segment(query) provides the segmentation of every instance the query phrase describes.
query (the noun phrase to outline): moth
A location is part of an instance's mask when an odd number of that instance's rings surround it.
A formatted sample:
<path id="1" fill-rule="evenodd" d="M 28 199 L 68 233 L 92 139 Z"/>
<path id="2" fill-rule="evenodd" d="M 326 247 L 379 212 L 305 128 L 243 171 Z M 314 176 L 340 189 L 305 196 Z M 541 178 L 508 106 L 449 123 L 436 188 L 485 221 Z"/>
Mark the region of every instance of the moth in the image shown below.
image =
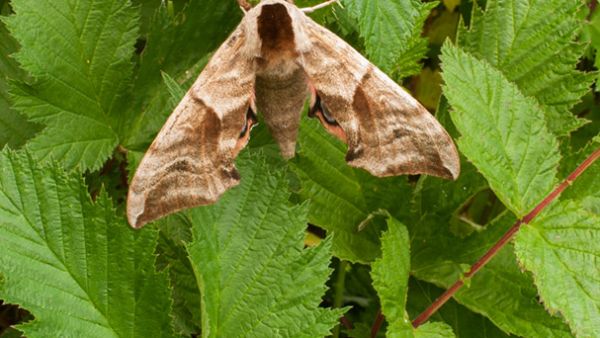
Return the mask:
<path id="1" fill-rule="evenodd" d="M 310 9 L 300 9 L 291 2 L 280 0 L 264 0 L 253 8 L 249 8 L 238 27 L 219 48 L 163 126 L 143 158 L 130 185 L 127 201 L 128 222 L 136 228 L 163 216 L 186 208 L 214 203 L 225 191 L 239 183 L 240 177 L 233 161 L 249 140 L 251 129 L 257 122 L 257 112 L 261 113 L 284 158 L 293 158 L 301 116 L 306 100 L 310 100 L 309 116 L 317 118 L 326 130 L 347 144 L 346 162 L 351 166 L 363 169 L 378 177 L 406 174 L 426 174 L 456 180 L 460 170 L 459 158 L 453 141 L 441 125 L 419 102 L 343 40 L 305 15 Z"/>

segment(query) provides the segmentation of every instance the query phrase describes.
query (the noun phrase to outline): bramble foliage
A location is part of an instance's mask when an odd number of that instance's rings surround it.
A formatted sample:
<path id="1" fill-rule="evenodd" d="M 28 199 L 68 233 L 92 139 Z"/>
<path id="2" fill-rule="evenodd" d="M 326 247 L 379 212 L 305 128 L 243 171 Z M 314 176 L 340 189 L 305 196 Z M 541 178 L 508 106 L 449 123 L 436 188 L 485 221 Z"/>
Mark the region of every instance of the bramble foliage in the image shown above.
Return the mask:
<path id="1" fill-rule="evenodd" d="M 165 273 L 155 273 L 153 249 L 157 234 L 153 228 L 146 232 L 136 232 L 129 229 L 121 216 L 116 214 L 109 197 L 104 191 L 92 202 L 81 176 L 66 173 L 56 165 L 40 166 L 26 153 L 17 154 L 5 149 L 1 154 L 2 168 L 0 175 L 0 218 L 1 222 L 0 261 L 4 278 L 2 286 L 2 297 L 5 301 L 23 306 L 34 314 L 36 319 L 19 327 L 26 336 L 142 337 L 147 336 L 172 337 L 167 309 L 169 304 L 167 279 Z"/>
<path id="2" fill-rule="evenodd" d="M 408 287 L 408 281 L 410 270 L 410 244 L 408 231 L 403 224 L 390 217 L 387 221 L 388 228 L 381 238 L 382 255 L 371 266 L 372 271 L 373 287 L 381 298 L 382 311 L 389 323 L 386 336 L 391 337 L 454 337 L 451 327 L 447 324 L 439 322 L 428 323 L 416 329 L 412 327 L 405 310 Z"/>
<path id="3" fill-rule="evenodd" d="M 64 337 L 369 337 L 379 310 L 386 317 L 377 337 L 600 337 L 600 161 L 594 164 L 509 243 L 425 324 L 414 330 L 410 322 L 468 270 L 519 218 L 527 214 L 582 161 L 600 147 L 600 98 L 596 84 L 600 59 L 600 16 L 592 0 L 444 0 L 439 2 L 412 0 L 345 0 L 311 14 L 314 19 L 334 31 L 409 90 L 432 111 L 452 135 L 461 154 L 462 173 L 455 182 L 426 176 L 378 178 L 345 164 L 346 145 L 326 133 L 317 121 L 303 117 L 295 159 L 284 161 L 264 124 L 253 129 L 251 142 L 236 161 L 243 180 L 213 205 L 183 211 L 135 231 L 128 227 L 123 213 L 128 181 L 153 138 L 198 73 L 243 16 L 235 0 L 0 0 L 0 148 L 0 258 L 0 336 Z M 300 7 L 317 5 L 319 0 L 296 0 Z"/>

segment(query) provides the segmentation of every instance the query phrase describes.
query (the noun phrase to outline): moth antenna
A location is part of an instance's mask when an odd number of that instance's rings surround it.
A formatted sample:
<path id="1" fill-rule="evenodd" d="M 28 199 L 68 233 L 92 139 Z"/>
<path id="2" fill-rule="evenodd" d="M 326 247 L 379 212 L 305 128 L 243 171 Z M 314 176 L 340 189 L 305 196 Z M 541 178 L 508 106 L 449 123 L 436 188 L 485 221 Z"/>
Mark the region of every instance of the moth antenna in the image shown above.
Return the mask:
<path id="1" fill-rule="evenodd" d="M 302 8 L 301 11 L 307 14 L 311 13 L 317 10 L 328 6 L 334 3 L 337 3 L 341 6 L 339 3 L 339 0 L 329 0 L 317 5 L 316 5 L 312 7 Z"/>
<path id="2" fill-rule="evenodd" d="M 238 3 L 240 7 L 244 13 L 244 14 L 251 9 L 252 9 L 252 5 L 246 0 L 237 0 Z"/>

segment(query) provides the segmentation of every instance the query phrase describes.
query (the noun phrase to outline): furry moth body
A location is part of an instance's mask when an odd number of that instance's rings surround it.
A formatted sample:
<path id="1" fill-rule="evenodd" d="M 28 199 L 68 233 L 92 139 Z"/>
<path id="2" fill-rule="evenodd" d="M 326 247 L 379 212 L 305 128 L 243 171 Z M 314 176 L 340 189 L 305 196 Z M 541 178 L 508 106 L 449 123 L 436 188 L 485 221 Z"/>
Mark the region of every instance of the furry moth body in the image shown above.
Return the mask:
<path id="1" fill-rule="evenodd" d="M 336 35 L 314 22 L 293 4 L 282 0 L 265 0 L 246 13 L 241 23 L 217 51 L 162 128 L 141 162 L 131 183 L 127 201 L 128 222 L 136 229 L 151 221 L 182 209 L 215 202 L 226 190 L 238 184 L 240 177 L 234 166 L 234 159 L 247 142 L 253 125 L 256 121 L 255 112 L 260 112 L 285 158 L 293 157 L 300 120 L 305 100 L 310 97 L 310 116 L 317 117 L 325 128 L 349 145 L 346 159 L 349 165 L 364 169 L 376 176 L 386 176 L 422 173 L 455 180 L 460 170 L 460 163 L 453 141 L 431 114 L 403 89 Z"/>

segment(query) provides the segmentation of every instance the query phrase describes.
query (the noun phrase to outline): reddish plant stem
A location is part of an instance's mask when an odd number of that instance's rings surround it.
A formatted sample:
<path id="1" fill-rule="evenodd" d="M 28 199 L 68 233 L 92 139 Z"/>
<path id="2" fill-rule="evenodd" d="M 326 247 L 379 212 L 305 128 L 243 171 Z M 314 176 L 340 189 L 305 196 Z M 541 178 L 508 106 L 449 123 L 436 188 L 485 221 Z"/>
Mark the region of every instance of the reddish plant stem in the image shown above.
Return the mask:
<path id="1" fill-rule="evenodd" d="M 474 264 L 461 280 L 457 281 L 440 296 L 424 311 L 413 320 L 412 324 L 415 329 L 424 323 L 460 289 L 464 284 L 464 280 L 472 277 L 496 255 L 514 236 L 519 230 L 523 224 L 527 224 L 532 220 L 545 208 L 554 200 L 600 157 L 600 148 L 597 149 L 585 160 L 559 185 L 548 195 L 529 213 L 519 220 L 501 237 L 499 241 Z M 381 327 L 384 317 L 381 311 L 379 311 L 371 330 L 371 337 L 374 338 Z"/>
<path id="2" fill-rule="evenodd" d="M 351 321 L 345 316 L 342 316 L 340 319 L 341 324 L 348 330 L 352 330 L 353 328 Z"/>
<path id="3" fill-rule="evenodd" d="M 380 308 L 377 314 L 376 318 L 373 324 L 371 331 L 370 338 L 375 338 L 383 322 L 384 318 L 384 317 Z"/>
<path id="4" fill-rule="evenodd" d="M 597 0 L 593 0 L 589 3 L 588 8 L 589 6 L 589 14 L 587 18 L 589 20 L 591 19 L 597 7 L 598 3 L 598 1 Z"/>
<path id="5" fill-rule="evenodd" d="M 521 219 L 516 222 L 489 251 L 476 262 L 464 276 L 463 279 L 459 280 L 448 289 L 439 297 L 424 311 L 414 319 L 412 323 L 415 329 L 424 323 L 464 285 L 464 280 L 472 277 L 496 255 L 513 237 L 523 225 L 528 223 L 533 219 L 546 207 L 554 200 L 584 172 L 595 161 L 600 157 L 600 148 L 593 153 L 583 162 L 558 186 L 540 203 L 529 213 Z"/>

